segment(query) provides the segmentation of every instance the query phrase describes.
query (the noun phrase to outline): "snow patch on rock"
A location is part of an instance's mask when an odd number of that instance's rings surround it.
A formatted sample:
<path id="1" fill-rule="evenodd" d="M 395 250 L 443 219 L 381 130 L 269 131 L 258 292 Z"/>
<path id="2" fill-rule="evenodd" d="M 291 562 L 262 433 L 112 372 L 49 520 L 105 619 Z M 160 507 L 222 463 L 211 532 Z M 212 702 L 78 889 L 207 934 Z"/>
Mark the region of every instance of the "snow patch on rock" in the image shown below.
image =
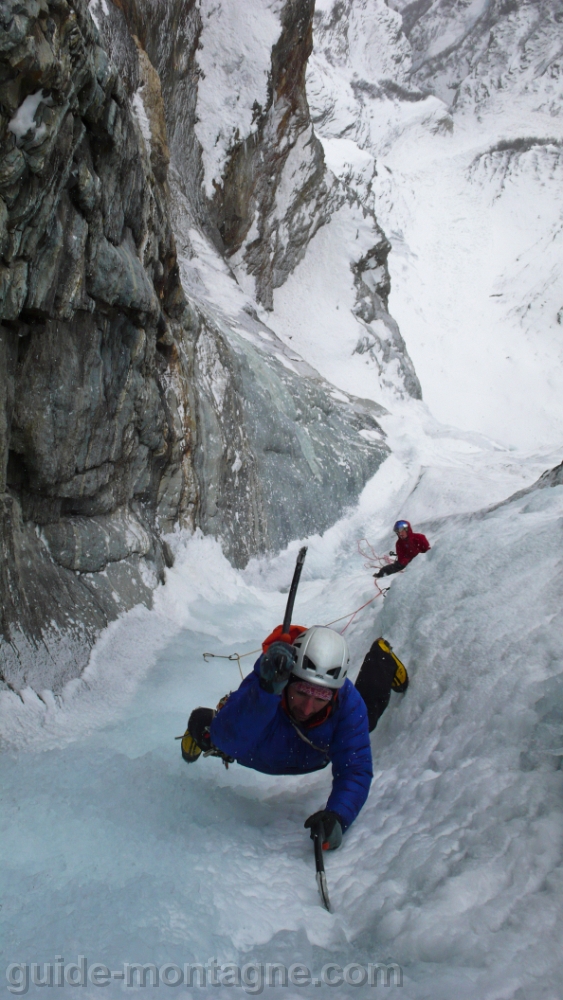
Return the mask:
<path id="1" fill-rule="evenodd" d="M 148 153 L 150 154 L 151 148 L 151 131 L 149 119 L 145 107 L 143 99 L 143 86 L 141 85 L 134 94 L 131 101 L 132 107 L 137 119 L 145 144 Z"/>
<path id="2" fill-rule="evenodd" d="M 284 5 L 283 0 L 245 0 L 245 4 L 234 4 L 228 0 L 201 0 L 200 8 L 202 27 L 197 57 L 200 74 L 198 89 L 196 133 L 201 144 L 205 176 L 205 192 L 210 199 L 214 194 L 214 184 L 221 181 L 232 143 L 245 139 L 255 130 L 257 116 L 266 103 L 269 73 L 271 68 L 271 51 L 280 33 L 280 12 Z"/>

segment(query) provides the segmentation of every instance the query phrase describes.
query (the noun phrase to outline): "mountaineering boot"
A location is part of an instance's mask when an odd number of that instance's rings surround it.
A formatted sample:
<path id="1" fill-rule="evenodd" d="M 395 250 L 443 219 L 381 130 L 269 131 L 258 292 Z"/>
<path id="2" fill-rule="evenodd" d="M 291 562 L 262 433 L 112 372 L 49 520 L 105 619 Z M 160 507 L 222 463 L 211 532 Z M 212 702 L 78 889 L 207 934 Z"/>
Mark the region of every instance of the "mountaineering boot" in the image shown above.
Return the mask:
<path id="1" fill-rule="evenodd" d="M 407 671 L 404 665 L 392 650 L 391 645 L 381 637 L 377 640 L 377 644 L 382 651 L 390 656 L 396 664 L 396 668 L 391 686 L 391 688 L 394 692 L 402 694 L 407 690 L 409 682 Z"/>
<path id="2" fill-rule="evenodd" d="M 400 694 L 407 690 L 408 678 L 406 668 L 392 651 L 390 644 L 382 636 L 374 641 L 364 660 L 355 684 L 366 705 L 368 717 L 368 726 L 370 733 L 376 726 L 378 721 L 389 702 L 392 689 Z"/>
<path id="3" fill-rule="evenodd" d="M 181 742 L 181 750 L 183 759 L 188 763 L 194 762 L 198 759 L 202 752 L 201 748 L 199 748 L 190 734 L 187 728 Z"/>
<path id="4" fill-rule="evenodd" d="M 209 729 L 215 713 L 211 708 L 199 707 L 192 712 L 188 721 L 188 726 L 181 742 L 182 757 L 188 763 L 195 762 L 203 752 L 209 752 L 212 748 Z"/>
<path id="5" fill-rule="evenodd" d="M 377 644 L 384 653 L 391 657 L 396 665 L 396 669 L 393 678 L 391 689 L 397 693 L 403 693 L 408 689 L 409 680 L 406 668 L 393 651 L 391 645 L 381 637 L 377 640 Z"/>
<path id="6" fill-rule="evenodd" d="M 399 662 L 399 664 L 395 673 L 392 684 L 392 690 L 400 694 L 406 692 L 409 682 L 408 674 L 403 664 Z"/>

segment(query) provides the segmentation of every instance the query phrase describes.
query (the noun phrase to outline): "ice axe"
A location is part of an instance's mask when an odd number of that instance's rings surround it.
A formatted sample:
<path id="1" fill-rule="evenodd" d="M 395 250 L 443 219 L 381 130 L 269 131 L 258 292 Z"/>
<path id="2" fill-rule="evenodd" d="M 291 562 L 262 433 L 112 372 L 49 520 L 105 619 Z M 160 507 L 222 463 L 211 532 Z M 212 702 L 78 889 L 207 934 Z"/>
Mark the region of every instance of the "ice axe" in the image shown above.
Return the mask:
<path id="1" fill-rule="evenodd" d="M 283 621 L 282 632 L 283 635 L 288 635 L 290 627 L 296 595 L 305 558 L 307 551 L 307 547 L 303 546 L 299 551 L 297 558 L 293 577 L 288 596 L 285 613 Z"/>
<path id="2" fill-rule="evenodd" d="M 316 869 L 316 878 L 319 891 L 323 905 L 329 913 L 331 910 L 324 864 L 323 850 L 324 830 L 322 822 L 316 825 L 311 832 L 314 845 L 314 849 Z"/>
<path id="3" fill-rule="evenodd" d="M 316 879 L 323 905 L 330 913 L 330 902 L 324 864 L 323 850 L 324 832 L 323 824 L 319 822 L 311 832 L 314 845 L 314 850 L 316 869 Z M 292 582 L 288 596 L 282 631 L 284 635 L 289 634 L 295 599 L 298 586 L 307 550 L 307 547 L 302 547 L 299 551 L 297 558 Z"/>

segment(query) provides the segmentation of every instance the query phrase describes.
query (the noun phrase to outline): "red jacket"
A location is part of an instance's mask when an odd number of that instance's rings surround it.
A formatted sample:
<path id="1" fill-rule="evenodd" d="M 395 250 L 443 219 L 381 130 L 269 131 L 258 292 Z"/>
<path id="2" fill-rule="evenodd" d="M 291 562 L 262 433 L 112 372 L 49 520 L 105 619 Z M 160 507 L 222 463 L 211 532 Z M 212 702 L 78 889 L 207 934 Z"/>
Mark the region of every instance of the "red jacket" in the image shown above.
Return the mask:
<path id="1" fill-rule="evenodd" d="M 426 537 L 420 533 L 414 533 L 409 522 L 405 522 L 408 526 L 408 534 L 406 539 L 398 538 L 396 544 L 396 550 L 398 561 L 402 566 L 406 566 L 411 561 L 420 553 L 426 552 L 430 549 L 430 545 Z"/>

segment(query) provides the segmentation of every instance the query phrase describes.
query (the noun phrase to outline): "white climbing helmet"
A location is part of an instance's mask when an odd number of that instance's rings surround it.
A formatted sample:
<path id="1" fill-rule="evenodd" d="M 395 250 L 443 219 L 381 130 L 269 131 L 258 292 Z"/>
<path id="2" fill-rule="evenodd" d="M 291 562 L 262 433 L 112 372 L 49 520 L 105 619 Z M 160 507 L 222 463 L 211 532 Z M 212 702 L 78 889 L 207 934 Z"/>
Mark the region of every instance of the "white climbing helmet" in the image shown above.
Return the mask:
<path id="1" fill-rule="evenodd" d="M 329 627 L 321 626 L 313 626 L 296 638 L 293 644 L 298 653 L 297 660 L 292 670 L 293 676 L 306 681 L 312 684 L 333 689 L 339 689 L 344 683 L 348 672 L 349 652 L 345 639 L 338 633 Z"/>

